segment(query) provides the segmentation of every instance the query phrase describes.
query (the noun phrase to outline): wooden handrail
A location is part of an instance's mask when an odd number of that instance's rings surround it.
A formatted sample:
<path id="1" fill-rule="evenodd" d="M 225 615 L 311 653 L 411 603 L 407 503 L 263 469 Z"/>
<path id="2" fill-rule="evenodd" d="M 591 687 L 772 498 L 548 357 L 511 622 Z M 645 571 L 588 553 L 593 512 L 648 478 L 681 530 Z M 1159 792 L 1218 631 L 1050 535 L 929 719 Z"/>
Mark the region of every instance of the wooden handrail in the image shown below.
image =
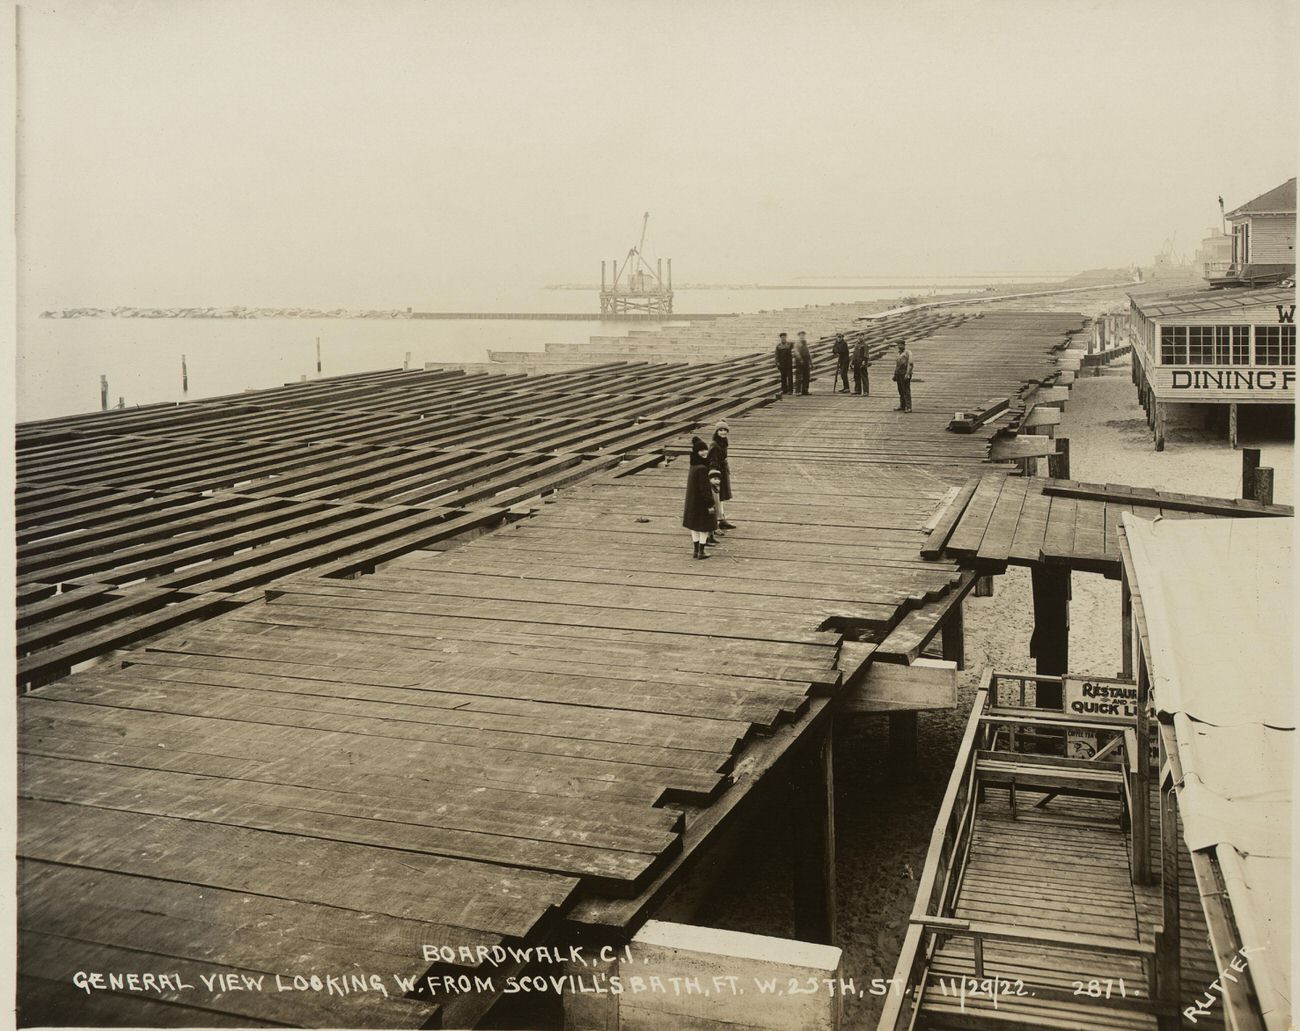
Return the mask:
<path id="1" fill-rule="evenodd" d="M 970 715 L 953 766 L 953 771 L 935 822 L 912 913 L 912 919 L 925 919 L 935 890 L 940 866 L 959 794 L 965 785 L 974 756 L 976 740 L 982 730 L 981 717 L 988 704 L 992 671 L 986 670 L 974 699 Z M 908 1004 L 914 984 L 913 971 L 923 938 L 920 927 L 910 927 L 894 973 L 895 985 L 904 985 L 902 990 L 891 991 L 887 996 L 878 1027 L 896 1029 L 904 1015 L 904 1005 Z M 964 818 L 975 802 L 972 791 L 960 813 Z M 959 836 L 953 843 L 954 856 L 960 840 Z"/>
<path id="2" fill-rule="evenodd" d="M 1063 948 L 1095 951 L 1146 958 L 1156 956 L 1155 945 L 1117 936 L 1072 932 L 1062 932 L 1030 929 L 1014 925 L 926 916 L 910 918 L 909 923 L 948 937 L 977 938 L 987 941 L 1000 941 Z"/>

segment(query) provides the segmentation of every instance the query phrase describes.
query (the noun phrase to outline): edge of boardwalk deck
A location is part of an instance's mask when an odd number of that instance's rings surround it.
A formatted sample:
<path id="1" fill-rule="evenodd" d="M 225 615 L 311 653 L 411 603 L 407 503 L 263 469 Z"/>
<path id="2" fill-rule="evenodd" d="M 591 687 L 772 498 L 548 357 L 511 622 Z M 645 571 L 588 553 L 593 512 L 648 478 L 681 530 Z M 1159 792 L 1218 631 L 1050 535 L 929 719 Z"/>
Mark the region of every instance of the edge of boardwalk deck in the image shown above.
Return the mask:
<path id="1" fill-rule="evenodd" d="M 494 1000 L 493 993 L 401 999 L 358 988 L 337 1006 L 311 993 L 79 991 L 67 981 L 76 969 L 178 970 L 193 985 L 202 973 L 382 975 L 485 974 L 474 948 L 559 942 L 578 934 L 624 941 L 774 772 L 796 757 L 830 716 L 843 680 L 843 642 L 876 644 L 869 660 L 905 663 L 970 579 L 953 560 L 926 561 L 919 552 L 938 510 L 987 460 L 987 439 L 945 432 L 953 410 L 1042 381 L 1082 316 L 1017 314 L 970 321 L 950 312 L 940 319 L 909 315 L 919 372 L 915 414 L 896 413 L 884 382 L 867 399 L 827 392 L 827 342 L 819 345 L 815 396 L 773 403 L 769 357 L 679 368 L 618 366 L 521 382 L 406 374 L 287 388 L 268 406 L 244 398 L 47 423 L 19 431 L 33 447 L 26 526 L 39 536 L 52 509 L 71 538 L 55 569 L 90 559 L 73 612 L 125 591 L 171 589 L 178 570 L 167 567 L 168 505 L 283 500 L 295 519 L 319 518 L 307 505 L 378 507 L 346 519 L 388 518 L 404 498 L 433 524 L 384 540 L 284 539 L 287 567 L 245 551 L 223 557 L 220 518 L 207 525 L 208 559 L 180 572 L 196 600 L 237 594 L 216 618 L 124 642 L 107 614 L 101 662 L 20 697 L 20 1019 L 145 1024 L 247 1022 L 361 1026 L 473 1025 Z M 723 413 L 732 418 L 733 530 L 706 562 L 692 561 L 680 518 L 684 465 L 662 458 Z M 439 538 L 436 523 L 538 497 L 555 455 L 598 456 L 551 504 L 472 540 Z M 129 559 L 143 587 L 123 587 L 114 573 L 122 552 L 78 550 L 83 516 L 130 536 L 135 502 L 164 528 Z M 437 463 L 505 453 L 547 470 L 542 476 L 448 484 Z M 455 407 L 482 392 L 505 414 L 496 424 Z M 38 630 L 64 594 L 32 589 Z M 595 414 L 597 438 L 580 415 L 626 404 L 613 421 Z M 419 434 L 391 453 L 379 442 L 392 433 Z M 52 457 L 69 447 L 75 459 L 56 477 Z M 447 946 L 451 957 L 430 963 L 420 946 Z M 467 508 L 449 504 L 448 489 L 474 495 Z M 347 579 L 376 553 L 384 567 Z M 890 655 L 887 642 L 905 631 L 909 645 Z M 647 430 L 633 410 L 662 416 Z"/>

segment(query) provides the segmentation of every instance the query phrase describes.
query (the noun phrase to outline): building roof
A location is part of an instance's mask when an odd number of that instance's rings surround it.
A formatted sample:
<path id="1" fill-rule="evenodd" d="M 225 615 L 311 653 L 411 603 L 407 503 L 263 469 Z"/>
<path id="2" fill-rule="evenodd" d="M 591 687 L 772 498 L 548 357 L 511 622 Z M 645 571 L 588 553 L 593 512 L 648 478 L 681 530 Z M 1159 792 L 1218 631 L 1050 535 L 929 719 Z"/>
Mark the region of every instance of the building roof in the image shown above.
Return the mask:
<path id="1" fill-rule="evenodd" d="M 1281 185 L 1258 196 L 1228 213 L 1226 217 L 1230 219 L 1252 215 L 1272 213 L 1296 213 L 1296 177 L 1293 177 Z"/>
<path id="2" fill-rule="evenodd" d="M 1294 616 L 1292 565 L 1292 520 L 1142 520 L 1125 513 L 1122 525 L 1132 559 L 1133 591 L 1143 613 L 1143 648 L 1158 714 L 1173 725 L 1183 780 L 1176 788 L 1187 848 L 1213 853 L 1219 863 L 1237 929 L 1250 957 L 1250 970 L 1268 1031 L 1290 1028 L 1291 795 L 1295 718 L 1290 640 Z"/>
<path id="3" fill-rule="evenodd" d="M 1147 318 L 1160 318 L 1169 316 L 1228 311 L 1256 307 L 1268 308 L 1274 305 L 1294 303 L 1295 293 L 1292 289 L 1272 287 L 1260 289 L 1219 290 L 1208 289 L 1159 295 L 1129 296 L 1135 307 Z"/>

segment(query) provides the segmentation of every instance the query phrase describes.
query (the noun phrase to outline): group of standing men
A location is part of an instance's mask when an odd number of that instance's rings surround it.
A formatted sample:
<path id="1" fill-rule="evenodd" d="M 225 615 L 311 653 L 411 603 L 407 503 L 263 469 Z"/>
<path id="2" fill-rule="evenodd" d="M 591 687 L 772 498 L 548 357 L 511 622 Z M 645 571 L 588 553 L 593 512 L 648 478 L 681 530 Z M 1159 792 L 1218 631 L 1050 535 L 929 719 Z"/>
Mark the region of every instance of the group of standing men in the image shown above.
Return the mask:
<path id="1" fill-rule="evenodd" d="M 805 331 L 798 331 L 796 343 L 790 343 L 787 332 L 780 332 L 774 355 L 780 375 L 782 393 L 808 395 L 812 361 Z M 870 392 L 869 366 L 870 362 L 866 343 L 860 339 L 850 348 L 843 334 L 836 334 L 832 352 L 836 359 L 836 370 L 831 384 L 844 383 L 838 392 L 850 393 L 849 372 L 853 373 L 853 394 L 867 397 Z M 898 387 L 900 402 L 897 411 L 912 412 L 911 385 L 913 370 L 912 356 L 904 339 L 898 339 L 897 344 L 898 351 L 893 378 Z"/>

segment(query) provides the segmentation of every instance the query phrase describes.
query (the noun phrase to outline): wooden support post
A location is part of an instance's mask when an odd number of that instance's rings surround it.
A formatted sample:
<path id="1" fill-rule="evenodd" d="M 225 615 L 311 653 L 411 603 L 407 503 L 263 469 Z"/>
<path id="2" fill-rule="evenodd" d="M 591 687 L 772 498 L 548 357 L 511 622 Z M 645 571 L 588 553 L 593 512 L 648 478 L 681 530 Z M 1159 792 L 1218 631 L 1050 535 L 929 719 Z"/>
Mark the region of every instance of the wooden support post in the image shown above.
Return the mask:
<path id="1" fill-rule="evenodd" d="M 107 411 L 109 406 L 108 397 L 109 397 L 108 382 L 106 375 L 101 374 L 100 379 L 101 411 Z"/>
<path id="2" fill-rule="evenodd" d="M 1231 403 L 1228 407 L 1228 439 L 1231 448 L 1236 449 L 1238 445 L 1238 412 L 1236 403 Z"/>
<path id="3" fill-rule="evenodd" d="M 1261 451 L 1257 448 L 1243 448 L 1241 452 L 1242 458 L 1242 475 L 1241 498 L 1248 499 L 1253 497 L 1255 470 L 1259 467 L 1261 459 Z"/>
<path id="4" fill-rule="evenodd" d="M 1152 879 L 1150 844 L 1151 801 L 1150 796 L 1150 721 L 1148 713 L 1150 705 L 1150 683 L 1145 663 L 1139 650 L 1137 661 L 1137 674 L 1136 755 L 1131 758 L 1135 782 L 1133 796 L 1134 816 L 1132 832 L 1133 868 L 1135 883 L 1150 884 Z"/>
<path id="5" fill-rule="evenodd" d="M 1048 456 L 1048 474 L 1050 478 L 1070 479 L 1070 443 L 1068 437 L 1056 438 L 1056 452 Z"/>
<path id="6" fill-rule="evenodd" d="M 945 621 L 941 631 L 941 640 L 942 658 L 956 663 L 958 671 L 965 669 L 964 641 L 964 625 L 963 602 L 958 602 L 953 608 Z"/>
<path id="7" fill-rule="evenodd" d="M 411 355 L 411 351 L 405 351 L 403 369 L 408 371 L 410 367 Z"/>
<path id="8" fill-rule="evenodd" d="M 919 754 L 918 713 L 915 711 L 889 713 L 889 747 L 890 767 L 894 776 L 900 780 L 913 780 L 919 769 Z"/>
<path id="9" fill-rule="evenodd" d="M 836 940 L 836 908 L 835 847 L 832 725 L 828 724 L 818 740 L 811 744 L 811 750 L 794 769 L 791 825 L 794 835 L 794 937 L 800 940 L 830 945 Z"/>
<path id="10" fill-rule="evenodd" d="M 1130 586 L 1125 573 L 1121 572 L 1121 669 L 1118 675 L 1124 679 L 1131 679 L 1133 675 L 1133 642 L 1132 638 L 1133 616 L 1132 595 Z"/>
<path id="11" fill-rule="evenodd" d="M 1036 661 L 1036 672 L 1040 675 L 1060 676 L 1068 672 L 1069 658 L 1069 603 L 1071 587 L 1071 575 L 1068 567 L 1047 565 L 1040 563 L 1031 568 L 1034 616 L 1034 628 L 1031 640 L 1031 651 Z M 1061 685 L 1038 684 L 1037 689 L 1037 705 L 1041 708 L 1060 709 L 1062 704 Z"/>
<path id="12" fill-rule="evenodd" d="M 1272 505 L 1274 490 L 1274 468 L 1260 466 L 1255 470 L 1253 480 L 1253 499 L 1264 505 Z"/>
<path id="13" fill-rule="evenodd" d="M 994 593 L 994 584 L 992 575 L 979 576 L 975 581 L 973 592 L 975 597 L 992 597 Z"/>
<path id="14" fill-rule="evenodd" d="M 319 376 L 322 371 L 321 353 L 320 342 L 320 338 L 316 337 L 316 372 Z"/>
<path id="15" fill-rule="evenodd" d="M 182 381 L 182 390 L 183 394 L 188 394 L 188 372 L 186 355 L 182 354 L 181 359 Z"/>
<path id="16" fill-rule="evenodd" d="M 1181 944 L 1179 866 L 1180 844 L 1177 828 L 1176 797 L 1172 774 L 1163 777 L 1160 789 L 1161 872 L 1163 910 L 1163 929 L 1157 944 L 1156 966 L 1158 997 L 1165 1002 L 1177 1002 L 1180 994 Z M 1177 1013 L 1171 1019 L 1162 1018 L 1159 1025 L 1162 1031 L 1167 1028 L 1173 1031 L 1180 1026 Z"/>
<path id="17" fill-rule="evenodd" d="M 1165 445 L 1166 411 L 1166 402 L 1156 402 L 1155 407 L 1154 444 L 1156 452 L 1163 452 Z"/>

